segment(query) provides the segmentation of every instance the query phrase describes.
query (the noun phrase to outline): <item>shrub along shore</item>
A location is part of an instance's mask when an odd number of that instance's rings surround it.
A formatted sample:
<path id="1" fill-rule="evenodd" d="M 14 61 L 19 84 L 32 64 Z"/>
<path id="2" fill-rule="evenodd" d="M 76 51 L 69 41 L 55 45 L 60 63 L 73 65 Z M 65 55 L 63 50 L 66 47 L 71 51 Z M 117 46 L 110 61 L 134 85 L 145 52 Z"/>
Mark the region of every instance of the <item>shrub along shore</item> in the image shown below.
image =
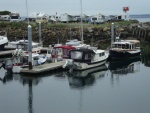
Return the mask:
<path id="1" fill-rule="evenodd" d="M 50 23 L 44 24 L 43 22 L 42 27 L 42 33 L 43 45 L 47 47 L 48 45 L 52 44 L 60 43 L 65 43 L 67 40 L 72 39 L 79 39 L 80 41 L 81 33 L 81 24 L 79 23 Z M 94 46 L 98 46 L 98 48 L 105 49 L 110 45 L 111 33 L 111 22 L 109 23 L 101 24 L 97 24 L 83 23 L 83 31 L 84 43 L 89 44 L 93 44 Z M 115 37 L 119 35 L 120 33 L 120 38 L 124 39 L 129 38 L 135 38 L 146 41 L 150 42 L 150 23 L 146 22 L 147 23 L 140 23 L 137 21 L 134 20 L 130 21 L 124 21 L 114 22 L 115 28 Z M 28 34 L 27 31 L 28 23 L 26 22 L 9 22 L 1 21 L 0 24 L 0 28 L 1 34 L 2 36 L 5 30 L 7 33 L 8 40 L 12 41 L 17 40 L 23 39 L 27 39 Z M 29 23 L 32 27 L 32 40 L 38 42 L 39 40 L 39 25 L 35 23 Z M 88 29 L 92 29 L 92 33 L 90 30 Z"/>

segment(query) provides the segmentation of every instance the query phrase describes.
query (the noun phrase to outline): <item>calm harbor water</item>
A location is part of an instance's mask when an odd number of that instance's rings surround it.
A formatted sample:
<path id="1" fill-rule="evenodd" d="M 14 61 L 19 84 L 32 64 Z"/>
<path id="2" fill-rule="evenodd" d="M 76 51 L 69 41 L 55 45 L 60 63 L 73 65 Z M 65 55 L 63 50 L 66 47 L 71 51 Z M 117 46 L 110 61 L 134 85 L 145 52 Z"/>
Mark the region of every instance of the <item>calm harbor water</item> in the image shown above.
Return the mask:
<path id="1" fill-rule="evenodd" d="M 150 14 L 136 14 L 132 15 L 129 15 L 130 19 L 135 19 L 139 21 L 140 22 L 150 22 Z"/>
<path id="2" fill-rule="evenodd" d="M 150 54 L 146 52 L 145 54 L 143 51 L 141 58 L 137 58 L 132 60 L 128 60 L 121 62 L 109 62 L 105 65 L 85 71 L 80 71 L 82 72 L 75 71 L 72 73 L 65 71 L 60 71 L 42 74 L 39 76 L 28 76 L 17 74 L 12 75 L 6 72 L 1 67 L 0 72 L 0 113 L 150 113 L 150 89 L 149 91 L 150 83 Z"/>

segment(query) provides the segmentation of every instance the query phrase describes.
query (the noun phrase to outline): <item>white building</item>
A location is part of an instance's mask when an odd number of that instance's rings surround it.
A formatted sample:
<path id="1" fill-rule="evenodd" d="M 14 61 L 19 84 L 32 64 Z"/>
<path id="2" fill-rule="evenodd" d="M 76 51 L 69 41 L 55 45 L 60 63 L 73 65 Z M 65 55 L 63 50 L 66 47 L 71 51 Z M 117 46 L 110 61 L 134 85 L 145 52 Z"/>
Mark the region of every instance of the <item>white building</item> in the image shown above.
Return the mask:
<path id="1" fill-rule="evenodd" d="M 0 20 L 6 20 L 6 21 L 10 20 L 10 15 L 0 15 Z"/>
<path id="2" fill-rule="evenodd" d="M 70 15 L 66 13 L 64 14 L 60 14 L 60 22 L 65 22 L 63 23 L 68 22 L 72 22 L 74 20 L 74 16 Z"/>
<path id="3" fill-rule="evenodd" d="M 49 15 L 45 13 L 41 13 L 41 12 L 37 15 L 36 19 L 36 23 L 40 23 L 39 22 L 43 23 L 47 23 L 49 20 Z"/>

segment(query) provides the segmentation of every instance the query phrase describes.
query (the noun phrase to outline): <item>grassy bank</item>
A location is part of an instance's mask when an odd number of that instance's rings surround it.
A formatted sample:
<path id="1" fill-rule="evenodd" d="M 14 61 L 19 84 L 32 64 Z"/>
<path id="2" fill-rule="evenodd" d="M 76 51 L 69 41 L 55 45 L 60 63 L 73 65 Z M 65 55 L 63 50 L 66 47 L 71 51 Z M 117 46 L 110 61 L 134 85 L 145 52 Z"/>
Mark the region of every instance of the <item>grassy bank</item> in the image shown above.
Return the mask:
<path id="1" fill-rule="evenodd" d="M 48 28 L 54 27 L 65 28 L 65 27 L 72 28 L 80 28 L 81 24 L 80 22 L 78 23 L 63 23 L 55 22 L 57 23 L 52 23 L 42 24 L 43 27 Z M 24 28 L 28 26 L 28 23 L 26 21 L 18 22 L 1 21 L 0 21 L 0 27 L 3 28 L 9 27 L 20 28 Z M 95 24 L 87 23 L 83 23 L 84 28 L 92 27 L 97 28 L 99 28 L 110 27 L 111 23 L 110 21 L 108 24 L 108 22 L 104 24 Z M 112 22 L 117 26 L 123 26 L 128 25 L 139 22 L 134 20 L 133 20 L 131 21 L 124 21 Z M 34 22 L 31 22 L 29 23 L 33 28 L 38 26 L 38 24 Z"/>

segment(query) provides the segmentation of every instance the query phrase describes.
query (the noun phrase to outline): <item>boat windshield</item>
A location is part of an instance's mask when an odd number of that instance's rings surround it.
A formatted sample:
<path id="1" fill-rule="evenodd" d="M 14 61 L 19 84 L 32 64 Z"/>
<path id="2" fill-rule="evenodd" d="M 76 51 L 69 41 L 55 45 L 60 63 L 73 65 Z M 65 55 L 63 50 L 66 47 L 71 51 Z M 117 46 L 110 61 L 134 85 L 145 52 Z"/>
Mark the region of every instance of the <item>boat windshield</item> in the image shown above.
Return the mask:
<path id="1" fill-rule="evenodd" d="M 16 48 L 18 49 L 22 49 L 23 51 L 27 51 L 28 47 L 26 45 L 18 44 Z"/>
<path id="2" fill-rule="evenodd" d="M 113 44 L 113 48 L 120 48 L 125 49 L 129 49 L 129 44 Z"/>
<path id="3" fill-rule="evenodd" d="M 82 59 L 83 52 L 75 51 L 71 51 L 71 59 Z"/>

